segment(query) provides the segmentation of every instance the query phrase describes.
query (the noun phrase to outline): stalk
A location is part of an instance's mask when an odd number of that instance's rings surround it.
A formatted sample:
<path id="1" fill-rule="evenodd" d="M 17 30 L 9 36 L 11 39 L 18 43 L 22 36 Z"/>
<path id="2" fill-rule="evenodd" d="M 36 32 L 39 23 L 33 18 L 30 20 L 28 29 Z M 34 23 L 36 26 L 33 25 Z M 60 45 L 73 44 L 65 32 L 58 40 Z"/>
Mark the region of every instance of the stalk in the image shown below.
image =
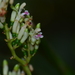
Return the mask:
<path id="1" fill-rule="evenodd" d="M 28 64 L 28 63 L 17 56 L 15 51 L 11 44 L 11 41 L 8 41 L 7 44 L 7 45 L 9 48 L 13 57 L 13 59 L 14 59 L 20 63 L 25 73 L 26 71 L 27 75 L 32 75 L 27 64 Z M 5 28 L 5 34 L 7 38 L 7 40 L 9 40 L 10 36 L 9 35 L 9 29 L 6 23 Z"/>

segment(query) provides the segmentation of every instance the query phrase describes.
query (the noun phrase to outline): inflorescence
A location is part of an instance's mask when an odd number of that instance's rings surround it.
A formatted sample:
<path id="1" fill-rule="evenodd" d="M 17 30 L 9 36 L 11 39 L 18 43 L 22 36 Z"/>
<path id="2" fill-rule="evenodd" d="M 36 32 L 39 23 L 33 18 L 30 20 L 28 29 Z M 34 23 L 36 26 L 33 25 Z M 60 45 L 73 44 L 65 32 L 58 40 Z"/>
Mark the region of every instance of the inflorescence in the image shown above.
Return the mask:
<path id="1" fill-rule="evenodd" d="M 28 55 L 32 57 L 33 56 L 34 56 L 38 49 L 39 48 L 40 38 L 43 38 L 42 31 L 41 33 L 40 23 L 37 24 L 35 28 L 34 28 L 32 20 L 32 15 L 31 17 L 29 11 L 25 9 L 26 3 L 22 3 L 20 6 L 20 3 L 17 3 L 14 7 L 13 4 L 13 0 L 8 1 L 10 0 L 0 0 L 0 28 L 3 29 L 5 28 L 6 20 L 5 22 L 6 17 L 5 17 L 7 10 L 8 3 L 10 3 L 12 11 L 10 21 L 10 25 L 9 23 L 7 30 L 8 28 L 9 36 L 8 34 L 9 38 L 5 40 L 7 41 L 5 42 L 11 42 L 12 47 L 15 49 L 16 49 L 21 46 L 22 48 L 21 47 L 23 54 L 24 52 L 24 58 L 26 59 Z"/>
<path id="2" fill-rule="evenodd" d="M 12 57 L 9 59 L 16 59 L 22 66 L 25 72 L 27 72 L 28 75 L 31 75 L 31 73 L 28 68 L 29 67 L 26 67 L 30 61 L 31 59 L 36 53 L 39 47 L 41 37 L 42 38 L 43 38 L 42 31 L 41 33 L 40 23 L 38 23 L 35 27 L 32 21 L 33 17 L 31 16 L 30 15 L 29 11 L 25 9 L 26 3 L 21 3 L 23 4 L 18 3 L 14 6 L 13 4 L 14 0 L 0 0 L 0 28 L 4 30 L 4 33 L 6 36 L 5 42 L 6 41 L 9 48 L 12 54 Z M 9 21 L 10 19 L 10 23 L 8 23 L 7 24 L 6 19 L 9 17 L 5 15 L 10 11 L 8 9 L 7 11 L 8 5 L 9 4 L 12 10 L 11 15 Z M 21 48 L 21 50 L 23 53 L 23 57 L 22 59 L 17 56 L 15 50 Z M 6 73 L 7 75 L 7 71 L 3 70 L 5 71 L 2 73 Z M 3 68 L 5 69 L 7 67 Z M 27 68 L 24 68 L 25 67 Z"/>

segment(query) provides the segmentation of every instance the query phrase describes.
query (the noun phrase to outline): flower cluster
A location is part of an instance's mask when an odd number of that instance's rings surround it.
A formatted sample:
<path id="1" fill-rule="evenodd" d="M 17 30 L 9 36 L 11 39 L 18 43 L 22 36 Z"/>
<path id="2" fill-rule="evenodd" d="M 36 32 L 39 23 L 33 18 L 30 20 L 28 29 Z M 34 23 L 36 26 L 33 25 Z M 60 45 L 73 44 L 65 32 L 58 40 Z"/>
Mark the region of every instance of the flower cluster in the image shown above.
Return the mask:
<path id="1" fill-rule="evenodd" d="M 43 38 L 42 31 L 41 33 L 40 23 L 37 24 L 35 28 L 33 25 L 32 18 L 33 20 L 32 15 L 31 17 L 29 11 L 25 9 L 26 3 L 21 3 L 23 4 L 17 3 L 14 7 L 13 4 L 13 0 L 0 0 L 0 28 L 3 29 L 6 36 L 5 42 L 6 41 L 9 48 L 12 54 L 12 55 L 11 59 L 16 59 L 22 66 L 24 70 L 24 72 L 25 72 L 29 75 L 31 75 L 31 73 L 29 69 L 28 64 L 33 56 L 35 55 L 39 47 L 40 39 Z M 10 6 L 12 10 L 10 18 L 10 23 L 6 23 L 5 18 L 6 20 L 7 7 L 10 2 Z M 22 58 L 24 59 L 19 58 L 16 54 L 15 50 L 21 48 L 21 51 L 23 52 L 23 56 Z M 8 68 L 7 67 L 6 65 L 4 69 L 7 69 L 6 71 L 4 70 L 3 74 L 4 73 L 7 72 Z M 13 75 L 15 75 L 14 73 Z M 31 66 L 30 67 L 31 69 Z M 10 73 L 11 75 L 11 72 Z"/>
<path id="2" fill-rule="evenodd" d="M 7 60 L 3 60 L 3 75 L 25 75 L 25 72 L 24 71 L 20 69 L 20 65 L 18 64 L 15 65 L 12 71 L 9 71 L 9 68 Z M 32 71 L 34 70 L 32 65 L 30 63 L 28 66 L 31 72 Z"/>
<path id="3" fill-rule="evenodd" d="M 12 12 L 11 14 L 10 25 L 9 37 L 11 37 L 9 39 L 13 41 L 11 43 L 14 49 L 15 49 L 21 46 L 22 44 L 22 50 L 24 54 L 25 58 L 29 55 L 28 54 L 32 56 L 34 56 L 34 55 L 39 47 L 40 39 L 41 38 L 43 38 L 42 31 L 41 33 L 40 23 L 37 24 L 35 28 L 33 28 L 32 16 L 30 16 L 30 14 L 28 10 L 24 10 L 26 9 L 24 8 L 26 5 L 26 3 L 22 3 L 21 6 L 18 2 L 15 6 L 12 5 L 11 7 L 13 11 Z M 28 51 L 29 49 L 29 53 Z"/>
<path id="4" fill-rule="evenodd" d="M 8 0 L 0 0 L 0 28 L 3 28 L 3 24 L 1 24 L 5 22 L 5 16 L 8 4 Z"/>
<path id="5" fill-rule="evenodd" d="M 8 6 L 9 0 L 0 0 L 0 28 L 3 28 L 3 24 L 5 21 L 6 17 L 5 16 L 7 12 L 7 8 Z M 12 1 L 14 0 L 10 0 L 10 4 L 14 4 L 13 3 Z"/>
<path id="6" fill-rule="evenodd" d="M 10 39 L 12 39 L 16 38 L 12 43 L 12 44 L 14 48 L 20 46 L 22 43 L 23 45 L 22 51 L 23 51 L 26 57 L 28 54 L 26 54 L 28 49 L 29 51 L 30 49 L 30 52 L 32 55 L 33 56 L 37 50 L 39 46 L 40 40 L 40 38 L 43 38 L 42 32 L 39 31 L 41 31 L 40 27 L 40 23 L 37 24 L 35 29 L 33 28 L 32 17 L 31 15 L 30 17 L 30 14 L 27 9 L 26 11 L 24 8 L 26 5 L 26 3 L 21 4 L 21 6 L 19 3 L 14 6 L 16 7 L 12 7 L 12 8 L 16 9 L 12 11 L 11 18 L 11 27 L 10 25 L 11 29 L 11 32 L 9 33 L 10 35 Z"/>

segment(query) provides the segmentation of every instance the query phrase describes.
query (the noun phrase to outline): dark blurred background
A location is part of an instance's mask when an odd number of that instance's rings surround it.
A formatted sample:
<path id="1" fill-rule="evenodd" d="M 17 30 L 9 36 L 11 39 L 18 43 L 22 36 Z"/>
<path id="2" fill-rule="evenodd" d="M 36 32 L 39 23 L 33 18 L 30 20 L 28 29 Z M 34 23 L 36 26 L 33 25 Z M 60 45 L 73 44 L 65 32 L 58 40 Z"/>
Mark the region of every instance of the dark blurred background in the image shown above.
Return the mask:
<path id="1" fill-rule="evenodd" d="M 41 24 L 41 26 L 44 37 L 41 42 L 40 47 L 36 55 L 32 58 L 31 63 L 34 67 L 34 70 L 33 75 L 75 75 L 75 25 L 74 27 L 75 23 L 75 1 L 73 0 L 15 0 L 15 5 L 18 1 L 19 2 L 21 3 L 25 1 L 27 3 L 26 10 L 27 8 L 33 17 L 33 21 L 35 25 L 40 22 Z M 0 32 L 0 68 L 1 66 L 2 68 L 2 63 L 3 59 L 7 59 L 9 62 L 9 63 L 10 68 L 11 66 L 10 71 L 11 69 L 15 63 L 16 63 L 18 62 L 9 59 L 9 58 L 11 55 L 11 54 L 4 41 L 5 36 L 1 33 L 2 29 Z M 2 71 L 1 68 L 0 69 L 0 71 Z"/>

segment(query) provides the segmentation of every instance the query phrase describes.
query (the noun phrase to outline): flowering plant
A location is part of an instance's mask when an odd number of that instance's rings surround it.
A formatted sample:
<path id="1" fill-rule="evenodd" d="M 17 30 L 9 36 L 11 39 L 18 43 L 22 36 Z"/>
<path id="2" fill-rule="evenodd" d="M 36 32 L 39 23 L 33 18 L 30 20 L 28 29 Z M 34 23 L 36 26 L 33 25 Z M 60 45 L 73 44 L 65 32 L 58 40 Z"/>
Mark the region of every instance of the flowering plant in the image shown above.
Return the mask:
<path id="1" fill-rule="evenodd" d="M 30 16 L 30 14 L 28 10 L 25 10 L 26 3 L 22 3 L 20 6 L 20 3 L 17 3 L 14 7 L 13 4 L 14 1 L 12 0 L 0 0 L 0 28 L 4 30 L 4 32 L 3 32 L 6 36 L 5 42 L 6 40 L 7 44 L 7 47 L 8 45 L 10 52 L 11 50 L 12 57 L 9 59 L 14 59 L 18 61 L 23 68 L 23 71 L 26 72 L 27 75 L 31 75 L 31 72 L 28 66 L 29 63 L 31 59 L 36 53 L 39 47 L 40 39 L 41 38 L 43 38 L 42 31 L 41 33 L 40 23 L 37 24 L 35 28 L 34 28 L 32 20 L 32 16 Z M 6 18 L 8 4 L 10 4 L 10 6 L 12 10 L 10 21 L 10 23 L 9 25 L 6 21 L 7 17 Z M 16 50 L 19 48 L 21 48 L 21 50 L 23 53 L 23 59 L 22 59 L 16 55 L 15 49 Z M 8 75 L 8 72 L 4 72 L 6 71 L 2 72 L 6 75 Z"/>

